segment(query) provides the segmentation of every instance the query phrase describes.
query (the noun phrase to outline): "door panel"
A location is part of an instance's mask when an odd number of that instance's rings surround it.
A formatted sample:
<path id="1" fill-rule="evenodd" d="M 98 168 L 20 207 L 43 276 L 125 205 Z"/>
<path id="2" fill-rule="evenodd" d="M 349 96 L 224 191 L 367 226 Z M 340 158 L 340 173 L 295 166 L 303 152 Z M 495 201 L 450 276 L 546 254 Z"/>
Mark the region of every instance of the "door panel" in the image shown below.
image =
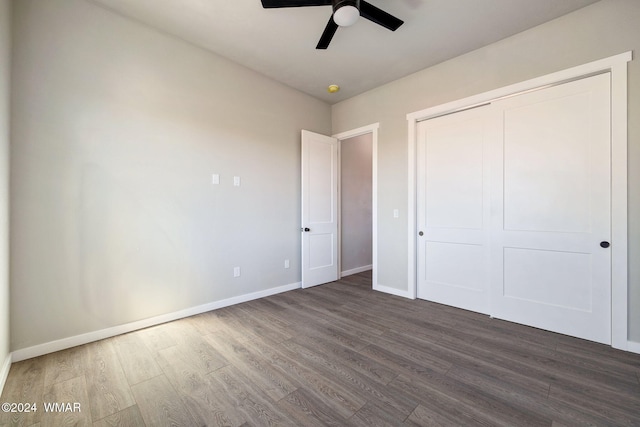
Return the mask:
<path id="1" fill-rule="evenodd" d="M 593 299 L 592 290 L 592 279 L 590 272 L 592 265 L 591 255 L 582 253 L 516 248 L 504 248 L 503 254 L 504 266 L 504 297 L 526 301 L 533 303 L 585 311 L 591 311 Z"/>
<path id="2" fill-rule="evenodd" d="M 599 242 L 610 240 L 610 151 L 609 74 L 604 74 L 502 100 L 494 104 L 497 134 L 494 163 L 492 204 L 495 213 L 492 225 L 492 316 L 603 343 L 610 344 L 611 312 L 611 265 L 610 250 L 599 247 Z"/>
<path id="3" fill-rule="evenodd" d="M 424 179 L 424 191 L 426 196 L 425 215 L 426 226 L 434 228 L 456 228 L 482 230 L 483 226 L 483 124 L 476 111 L 464 115 L 468 117 L 447 117 L 425 122 L 421 127 L 424 138 L 424 159 L 426 167 Z"/>
<path id="4" fill-rule="evenodd" d="M 488 177 L 485 123 L 486 107 L 471 110 L 418 123 L 418 144 L 417 149 L 418 163 L 423 166 L 418 168 L 418 230 L 424 234 L 418 237 L 418 297 L 483 313 L 488 313 L 488 258 L 487 238 L 489 219 L 489 182 Z"/>
<path id="5" fill-rule="evenodd" d="M 484 247 L 481 245 L 434 242 L 426 242 L 426 263 L 429 268 L 425 270 L 426 281 L 429 283 L 458 288 L 471 291 L 484 292 L 486 285 L 482 279 L 484 274 Z"/>
<path id="6" fill-rule="evenodd" d="M 302 160 L 301 164 L 302 178 L 302 286 L 304 288 L 338 280 L 338 260 L 337 237 L 338 224 L 337 215 L 337 139 L 303 130 L 302 135 Z"/>
<path id="7" fill-rule="evenodd" d="M 504 222 L 506 230 L 574 232 L 588 232 L 590 228 L 590 175 L 591 165 L 589 160 L 591 145 L 583 143 L 588 140 L 591 132 L 590 113 L 584 109 L 590 104 L 588 91 L 542 100 L 530 105 L 507 107 L 504 111 Z M 535 94 L 538 99 L 541 94 Z"/>

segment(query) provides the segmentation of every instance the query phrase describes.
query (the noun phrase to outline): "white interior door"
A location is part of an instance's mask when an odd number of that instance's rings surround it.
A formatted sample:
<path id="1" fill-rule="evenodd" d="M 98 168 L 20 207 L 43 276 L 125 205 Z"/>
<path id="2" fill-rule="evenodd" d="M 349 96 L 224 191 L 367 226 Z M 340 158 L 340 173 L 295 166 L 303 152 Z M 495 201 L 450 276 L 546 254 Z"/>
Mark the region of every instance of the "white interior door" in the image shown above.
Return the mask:
<path id="1" fill-rule="evenodd" d="M 420 122 L 417 128 L 418 190 L 418 207 L 417 226 L 418 230 L 417 297 L 478 312 L 488 313 L 489 304 L 488 279 L 488 234 L 490 222 L 490 211 L 489 160 L 486 127 L 488 106 L 473 109 Z"/>
<path id="2" fill-rule="evenodd" d="M 494 210 L 492 229 L 492 316 L 598 342 L 611 344 L 611 254 L 602 242 L 609 242 L 611 229 L 610 159 L 610 77 L 608 73 L 513 97 L 494 103 L 497 141 L 494 162 L 492 206 Z"/>
<path id="3" fill-rule="evenodd" d="M 338 140 L 334 138 L 302 130 L 302 157 L 301 161 L 302 181 L 302 220 L 301 224 L 302 244 L 302 287 L 305 288 L 337 280 L 338 276 L 338 175 Z"/>

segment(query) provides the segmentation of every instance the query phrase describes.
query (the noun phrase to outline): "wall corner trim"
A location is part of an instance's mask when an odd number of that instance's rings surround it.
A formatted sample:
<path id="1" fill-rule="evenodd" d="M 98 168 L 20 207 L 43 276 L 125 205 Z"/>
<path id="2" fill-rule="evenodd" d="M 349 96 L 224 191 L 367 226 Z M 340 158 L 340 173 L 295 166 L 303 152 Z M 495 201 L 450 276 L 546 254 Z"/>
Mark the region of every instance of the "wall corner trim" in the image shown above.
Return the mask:
<path id="1" fill-rule="evenodd" d="M 108 328 L 83 334 L 57 340 L 14 351 L 12 360 L 16 362 L 32 358 L 77 346 L 93 342 L 168 322 L 214 310 L 265 297 L 301 288 L 301 282 L 298 282 L 229 298 L 158 316 Z"/>
<path id="2" fill-rule="evenodd" d="M 9 353 L 6 358 L 1 368 L 0 369 L 0 395 L 2 394 L 10 369 L 12 362 L 12 353 Z"/>

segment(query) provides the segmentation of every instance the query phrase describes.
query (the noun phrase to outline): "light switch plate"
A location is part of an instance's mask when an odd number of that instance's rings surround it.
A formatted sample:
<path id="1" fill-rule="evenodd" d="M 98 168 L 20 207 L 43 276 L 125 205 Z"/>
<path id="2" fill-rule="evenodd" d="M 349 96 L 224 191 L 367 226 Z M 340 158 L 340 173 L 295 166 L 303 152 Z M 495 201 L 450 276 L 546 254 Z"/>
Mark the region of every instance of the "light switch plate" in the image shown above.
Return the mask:
<path id="1" fill-rule="evenodd" d="M 234 267 L 233 273 L 233 277 L 240 277 L 240 267 Z"/>
<path id="2" fill-rule="evenodd" d="M 393 218 L 399 218 L 399 211 L 398 209 L 394 209 L 393 212 Z"/>
<path id="3" fill-rule="evenodd" d="M 213 174 L 212 177 L 212 184 L 217 185 L 220 183 L 220 179 L 219 174 Z"/>
<path id="4" fill-rule="evenodd" d="M 238 176 L 234 176 L 233 181 L 234 186 L 239 187 L 240 187 L 241 181 L 240 177 Z"/>

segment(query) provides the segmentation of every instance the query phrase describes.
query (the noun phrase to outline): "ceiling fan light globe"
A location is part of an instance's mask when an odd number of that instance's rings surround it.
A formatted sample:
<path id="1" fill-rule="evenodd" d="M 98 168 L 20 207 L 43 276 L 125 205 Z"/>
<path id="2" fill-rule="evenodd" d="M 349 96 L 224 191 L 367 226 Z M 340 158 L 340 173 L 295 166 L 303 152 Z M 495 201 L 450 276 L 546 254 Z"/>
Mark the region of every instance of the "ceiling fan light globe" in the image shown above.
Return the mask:
<path id="1" fill-rule="evenodd" d="M 342 27 L 347 27 L 353 25 L 357 21 L 360 14 L 359 10 L 353 6 L 342 6 L 334 12 L 333 18 L 336 24 Z"/>

